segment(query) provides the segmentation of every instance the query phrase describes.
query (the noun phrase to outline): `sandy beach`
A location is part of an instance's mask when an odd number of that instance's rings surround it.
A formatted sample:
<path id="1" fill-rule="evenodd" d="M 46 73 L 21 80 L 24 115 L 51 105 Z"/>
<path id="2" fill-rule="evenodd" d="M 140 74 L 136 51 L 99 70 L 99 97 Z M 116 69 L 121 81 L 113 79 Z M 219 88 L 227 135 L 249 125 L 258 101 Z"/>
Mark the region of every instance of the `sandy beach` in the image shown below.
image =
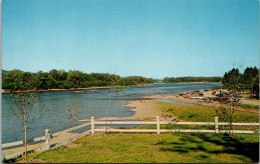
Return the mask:
<path id="1" fill-rule="evenodd" d="M 185 98 L 177 94 L 178 95 L 150 95 L 143 97 L 146 98 L 156 98 L 169 99 L 174 100 L 180 102 L 205 106 L 218 107 L 222 106 L 221 105 L 221 103 L 217 101 L 210 101 L 195 99 Z M 254 100 L 247 100 L 242 98 L 240 101 L 241 105 L 242 104 L 259 105 L 259 99 L 258 101 Z M 236 107 L 236 110 L 248 112 L 259 113 L 259 110 L 257 109 L 248 109 L 246 110 L 241 107 Z M 204 91 L 201 93 L 203 93 L 205 97 L 214 97 L 216 96 L 212 95 L 212 91 Z"/>
<path id="2" fill-rule="evenodd" d="M 96 118 L 95 120 L 133 120 L 148 121 L 155 120 L 158 115 L 162 121 L 170 121 L 176 117 L 172 116 L 171 118 L 169 117 L 162 117 L 162 115 L 167 114 L 169 113 L 167 113 L 162 111 L 160 107 L 155 103 L 157 102 L 153 100 L 149 100 L 152 98 L 156 98 L 169 99 L 177 101 L 186 103 L 199 105 L 204 106 L 219 107 L 222 105 L 217 101 L 208 101 L 196 99 L 185 98 L 176 94 L 178 95 L 150 95 L 146 96 L 139 100 L 132 101 L 127 104 L 126 104 L 122 106 L 132 107 L 132 109 L 129 109 L 135 113 L 131 116 L 127 117 L 107 117 L 109 118 L 104 117 L 100 118 Z M 256 105 L 259 105 L 259 101 L 254 101 L 241 99 L 240 103 Z M 246 110 L 240 107 L 236 107 L 236 110 L 248 112 L 259 113 L 259 109 L 248 109 Z M 216 96 L 212 95 L 212 91 L 203 91 L 204 96 L 207 97 L 214 97 Z M 78 120 L 81 121 L 90 121 L 90 119 L 84 119 L 82 120 Z"/>
<path id="3" fill-rule="evenodd" d="M 126 104 L 122 106 L 132 107 L 132 109 L 129 109 L 135 113 L 131 116 L 127 117 L 108 117 L 107 120 L 134 120 L 147 121 L 151 121 L 156 120 L 156 116 L 159 116 L 161 121 L 170 121 L 175 118 L 174 117 L 170 118 L 166 118 L 162 117 L 163 112 L 164 113 L 156 103 L 156 101 L 150 100 L 134 100 L 136 101 L 132 101 L 127 104 Z M 98 118 L 94 120 L 106 120 L 106 117 L 101 117 L 103 118 Z M 78 120 L 81 121 L 90 121 L 90 119 L 84 119 L 82 120 Z"/>

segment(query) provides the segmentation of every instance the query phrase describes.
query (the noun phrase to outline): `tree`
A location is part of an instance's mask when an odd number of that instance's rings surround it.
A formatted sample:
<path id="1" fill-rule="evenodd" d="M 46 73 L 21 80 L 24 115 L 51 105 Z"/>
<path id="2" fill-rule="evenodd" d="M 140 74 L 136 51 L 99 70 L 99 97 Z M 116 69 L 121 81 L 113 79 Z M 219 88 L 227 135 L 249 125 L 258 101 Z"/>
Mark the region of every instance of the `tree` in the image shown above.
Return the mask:
<path id="1" fill-rule="evenodd" d="M 253 85 L 252 87 L 253 93 L 257 96 L 255 97 L 259 98 L 259 75 L 257 75 L 252 81 Z"/>
<path id="2" fill-rule="evenodd" d="M 9 95 L 11 99 L 10 103 L 14 104 L 16 108 L 12 107 L 11 106 L 11 110 L 13 113 L 17 118 L 17 119 L 22 120 L 22 121 L 24 128 L 24 137 L 25 157 L 26 162 L 27 160 L 27 130 L 29 125 L 35 121 L 36 117 L 40 115 L 42 110 L 48 108 L 45 108 L 45 105 L 38 109 L 33 108 L 35 104 L 35 103 L 39 101 L 39 95 L 35 89 L 32 92 L 33 87 L 28 85 L 27 85 L 26 81 L 21 81 L 17 87 L 17 90 L 19 91 L 12 91 Z M 27 82 L 30 83 L 30 81 L 31 80 L 26 78 L 26 80 L 30 80 Z"/>
<path id="3" fill-rule="evenodd" d="M 235 107 L 237 106 L 239 94 L 238 91 L 240 91 L 241 87 L 241 84 L 239 80 L 241 76 L 238 69 L 233 68 L 232 70 L 227 73 L 224 74 L 223 81 L 222 81 L 224 85 L 225 86 L 229 89 L 233 91 L 231 93 L 229 96 L 230 100 L 221 102 L 221 107 L 220 105 L 219 109 L 216 109 L 216 114 L 220 119 L 220 121 L 228 121 L 228 132 L 231 137 L 233 134 L 233 124 L 232 126 L 233 120 L 233 116 L 235 111 Z"/>
<path id="4" fill-rule="evenodd" d="M 67 105 L 67 112 L 69 113 L 68 118 L 70 120 L 71 120 L 73 125 L 75 125 L 76 121 L 80 120 L 79 119 L 79 115 L 78 114 L 80 110 L 78 103 L 78 99 L 77 101 L 75 101 L 73 105 Z"/>
<path id="5" fill-rule="evenodd" d="M 67 79 L 67 80 L 79 85 L 82 80 L 83 82 L 83 75 L 85 75 L 81 72 L 76 70 L 71 70 L 68 72 Z"/>

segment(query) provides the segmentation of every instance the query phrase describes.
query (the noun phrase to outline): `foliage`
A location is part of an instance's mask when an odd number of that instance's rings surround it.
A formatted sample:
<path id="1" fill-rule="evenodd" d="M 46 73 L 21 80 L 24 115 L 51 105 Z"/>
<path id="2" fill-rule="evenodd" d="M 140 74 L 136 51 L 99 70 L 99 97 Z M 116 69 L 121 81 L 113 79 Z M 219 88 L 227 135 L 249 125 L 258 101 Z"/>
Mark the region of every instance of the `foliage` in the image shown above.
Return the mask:
<path id="1" fill-rule="evenodd" d="M 231 100 L 236 100 L 239 98 L 238 91 L 244 90 L 252 88 L 252 92 L 255 93 L 259 93 L 259 91 L 254 91 L 254 85 L 257 81 L 259 72 L 257 68 L 247 67 L 244 71 L 242 75 L 237 68 L 233 68 L 233 69 L 227 72 L 225 72 L 222 82 L 224 84 L 223 87 L 233 91 L 233 94 L 229 96 Z M 235 107 L 239 105 L 238 104 L 237 101 L 233 101 L 229 102 L 223 102 L 221 107 L 217 111 L 216 109 L 216 114 L 220 116 L 221 118 L 225 116 L 225 117 L 229 123 L 228 129 L 229 133 L 229 135 L 232 135 L 233 129 L 232 123 L 233 121 L 233 116 L 235 111 Z M 256 89 L 258 85 L 258 90 L 259 88 L 259 84 L 257 84 Z"/>
<path id="2" fill-rule="evenodd" d="M 172 82 L 176 83 L 187 82 L 221 82 L 222 80 L 222 78 L 220 77 L 192 77 L 188 76 L 190 77 L 175 77 L 177 78 L 169 77 L 165 77 L 163 81 L 164 82 Z"/>
<path id="3" fill-rule="evenodd" d="M 67 105 L 67 112 L 69 113 L 68 118 L 70 121 L 71 119 L 73 126 L 75 123 L 75 122 L 79 120 L 79 116 L 78 114 L 80 110 L 78 103 L 78 101 L 75 101 L 73 105 Z"/>
<path id="4" fill-rule="evenodd" d="M 19 70 L 5 71 L 2 72 L 2 89 L 21 90 L 25 90 L 28 86 L 32 86 L 32 88 L 38 89 L 62 89 L 79 88 L 83 88 L 95 86 L 125 86 L 141 84 L 148 83 L 153 83 L 153 79 L 139 76 L 120 77 L 119 75 L 104 73 L 92 73 L 88 74 L 80 71 L 74 70 L 70 70 L 68 73 L 63 70 L 59 70 L 53 69 L 48 72 L 44 72 L 40 71 L 36 73 L 24 72 Z"/>
<path id="5" fill-rule="evenodd" d="M 25 157 L 27 161 L 27 130 L 30 124 L 32 124 L 36 119 L 36 118 L 40 116 L 43 109 L 46 109 L 44 104 L 41 108 L 39 108 L 35 109 L 34 106 L 39 100 L 39 95 L 35 90 L 29 92 L 25 90 L 21 90 L 21 91 L 9 94 L 6 96 L 10 96 L 9 103 L 15 105 L 15 107 L 11 106 L 10 105 L 11 110 L 10 111 L 16 116 L 18 120 L 21 120 L 24 127 L 24 137 L 25 153 Z M 26 86 L 20 86 L 24 89 L 31 89 L 31 88 L 25 85 Z M 29 88 L 24 88 L 27 87 Z"/>
<path id="6" fill-rule="evenodd" d="M 232 90 L 239 90 L 237 91 L 246 90 L 250 90 L 257 95 L 259 95 L 259 70 L 255 67 L 247 67 L 244 71 L 244 73 L 243 74 L 239 72 L 240 71 L 236 68 L 233 68 L 233 69 L 225 73 L 222 81 L 223 87 L 224 88 Z"/>
<path id="7" fill-rule="evenodd" d="M 66 146 L 56 149 L 41 153 L 35 153 L 31 155 L 32 158 L 43 160 L 47 163 L 251 163 L 258 162 L 259 158 L 259 134 L 236 134 L 234 139 L 221 134 L 213 134 L 205 133 L 207 134 L 195 133 L 168 133 L 157 135 L 159 134 L 131 134 L 119 133 L 107 135 L 101 133 L 99 134 L 83 137 L 75 141 L 73 147 Z"/>

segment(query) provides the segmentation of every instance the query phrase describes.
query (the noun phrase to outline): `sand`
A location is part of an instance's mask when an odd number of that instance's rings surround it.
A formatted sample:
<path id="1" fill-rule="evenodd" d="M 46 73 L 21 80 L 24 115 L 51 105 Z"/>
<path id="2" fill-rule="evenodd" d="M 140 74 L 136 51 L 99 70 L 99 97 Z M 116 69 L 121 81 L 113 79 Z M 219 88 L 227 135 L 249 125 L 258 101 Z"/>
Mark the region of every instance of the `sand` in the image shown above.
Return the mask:
<path id="1" fill-rule="evenodd" d="M 176 117 L 162 117 L 162 114 L 169 114 L 165 112 L 164 112 L 157 106 L 156 101 L 150 100 L 135 100 L 137 101 L 132 101 L 125 105 L 122 106 L 132 107 L 132 109 L 129 109 L 135 113 L 131 116 L 127 117 L 108 117 L 107 120 L 131 120 L 148 121 L 152 121 L 156 120 L 156 116 L 159 116 L 159 119 L 163 121 L 170 121 Z M 106 120 L 106 117 L 102 117 L 104 118 L 97 118 L 94 120 Z M 85 119 L 83 120 L 78 120 L 81 121 L 90 121 L 90 119 Z"/>
<path id="2" fill-rule="evenodd" d="M 181 96 L 177 95 L 150 95 L 145 97 L 146 98 L 158 98 L 169 99 L 181 102 L 192 104 L 200 105 L 204 106 L 219 107 L 221 106 L 220 102 L 216 101 L 210 101 L 195 99 L 185 98 Z M 259 105 L 260 101 L 252 100 L 247 100 L 243 99 L 239 101 L 241 102 L 239 103 L 244 104 Z M 260 110 L 251 108 L 245 109 L 241 107 L 236 107 L 236 110 L 241 111 L 255 113 L 259 113 L 259 111 Z M 212 95 L 212 91 L 204 91 L 201 93 L 203 93 L 205 97 L 217 97 L 214 95 Z"/>

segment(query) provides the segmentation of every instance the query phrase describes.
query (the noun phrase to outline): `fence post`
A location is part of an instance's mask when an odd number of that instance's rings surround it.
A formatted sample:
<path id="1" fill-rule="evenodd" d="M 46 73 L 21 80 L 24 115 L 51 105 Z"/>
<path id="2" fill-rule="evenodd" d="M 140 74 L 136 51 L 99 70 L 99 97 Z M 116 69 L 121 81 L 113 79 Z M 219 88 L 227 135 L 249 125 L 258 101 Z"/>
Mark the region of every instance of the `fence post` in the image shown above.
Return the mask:
<path id="1" fill-rule="evenodd" d="M 49 150 L 50 148 L 50 129 L 46 129 L 45 132 L 46 146 L 46 150 Z"/>
<path id="2" fill-rule="evenodd" d="M 92 116 L 91 119 L 91 133 L 94 134 L 95 132 L 95 127 L 94 118 L 96 117 Z"/>
<path id="3" fill-rule="evenodd" d="M 157 134 L 160 134 L 160 123 L 159 116 L 156 117 L 157 123 Z"/>
<path id="4" fill-rule="evenodd" d="M 215 117 L 215 133 L 219 133 L 218 124 L 218 117 Z"/>

